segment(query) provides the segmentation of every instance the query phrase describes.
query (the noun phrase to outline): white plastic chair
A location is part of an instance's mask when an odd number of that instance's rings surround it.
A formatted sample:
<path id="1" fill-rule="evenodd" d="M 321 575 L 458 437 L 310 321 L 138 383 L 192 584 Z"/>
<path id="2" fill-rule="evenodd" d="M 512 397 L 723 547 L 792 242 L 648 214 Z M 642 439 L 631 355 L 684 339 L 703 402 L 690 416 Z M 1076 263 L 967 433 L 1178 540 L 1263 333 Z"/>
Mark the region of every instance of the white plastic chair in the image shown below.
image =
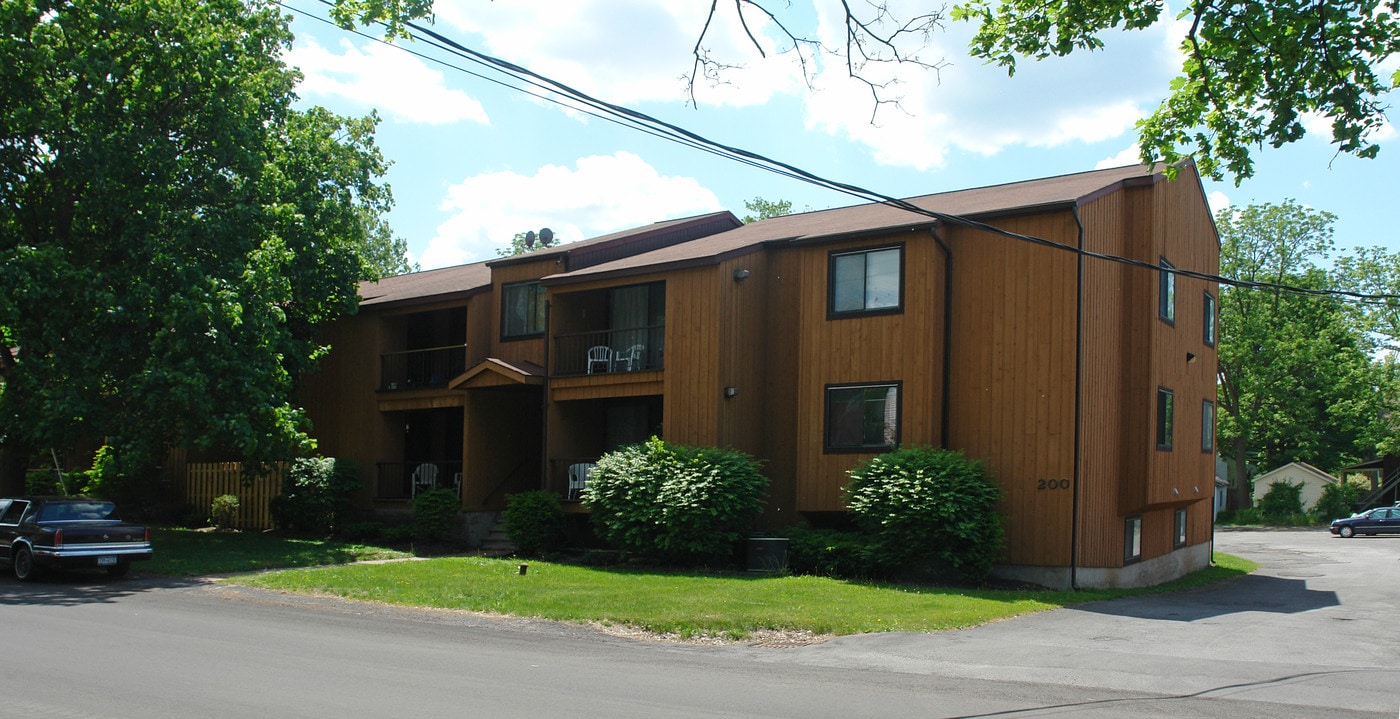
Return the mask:
<path id="1" fill-rule="evenodd" d="M 422 463 L 412 472 L 412 489 L 411 496 L 416 497 L 417 493 L 429 491 L 435 488 L 438 471 L 437 465 L 430 463 Z"/>
<path id="2" fill-rule="evenodd" d="M 569 466 L 568 473 L 569 488 L 568 499 L 573 500 L 580 499 L 582 491 L 586 488 L 587 483 L 596 465 L 593 463 L 577 463 Z"/>
<path id="3" fill-rule="evenodd" d="M 616 370 L 625 363 L 626 371 L 634 371 L 642 368 L 645 347 L 640 344 L 634 344 L 625 351 L 615 354 L 613 362 L 613 369 Z"/>
<path id="4" fill-rule="evenodd" d="M 595 373 L 595 365 L 601 365 L 603 373 L 611 370 L 613 361 L 613 353 L 610 347 L 606 346 L 594 346 L 589 349 L 587 355 L 587 373 L 591 374 Z"/>

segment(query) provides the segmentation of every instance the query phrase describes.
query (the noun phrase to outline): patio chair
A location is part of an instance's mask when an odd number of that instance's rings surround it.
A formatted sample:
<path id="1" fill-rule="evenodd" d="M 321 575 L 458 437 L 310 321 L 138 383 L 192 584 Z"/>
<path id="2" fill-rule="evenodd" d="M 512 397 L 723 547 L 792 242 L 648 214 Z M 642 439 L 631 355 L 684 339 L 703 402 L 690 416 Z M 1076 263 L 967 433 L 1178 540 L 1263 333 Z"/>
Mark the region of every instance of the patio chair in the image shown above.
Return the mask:
<path id="1" fill-rule="evenodd" d="M 613 370 L 617 371 L 621 366 L 625 364 L 625 371 L 632 371 L 642 369 L 645 347 L 640 344 L 634 344 L 626 350 L 615 354 L 613 362 Z"/>
<path id="2" fill-rule="evenodd" d="M 596 465 L 593 463 L 577 463 L 569 466 L 568 473 L 568 480 L 569 484 L 568 497 L 569 500 L 577 500 L 581 498 L 581 494 L 587 484 Z"/>
<path id="3" fill-rule="evenodd" d="M 613 353 L 610 347 L 606 346 L 594 346 L 589 349 L 587 355 L 587 373 L 591 374 L 595 373 L 595 365 L 601 365 L 601 371 L 606 372 L 611 370 L 613 361 Z"/>
<path id="4" fill-rule="evenodd" d="M 415 498 L 418 493 L 429 491 L 435 488 L 438 471 L 438 467 L 434 464 L 430 463 L 424 463 L 419 465 L 412 473 L 412 487 L 411 496 Z"/>

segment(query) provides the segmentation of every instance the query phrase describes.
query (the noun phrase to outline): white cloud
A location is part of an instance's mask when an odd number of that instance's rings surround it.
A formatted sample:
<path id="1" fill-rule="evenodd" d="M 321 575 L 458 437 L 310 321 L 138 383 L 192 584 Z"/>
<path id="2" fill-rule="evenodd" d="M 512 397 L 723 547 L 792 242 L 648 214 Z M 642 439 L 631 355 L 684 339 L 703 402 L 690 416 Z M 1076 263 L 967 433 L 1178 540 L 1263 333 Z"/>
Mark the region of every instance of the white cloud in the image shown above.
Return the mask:
<path id="1" fill-rule="evenodd" d="M 341 40 L 339 54 L 318 44 L 310 36 L 298 38 L 296 45 L 286 58 L 288 64 L 299 67 L 305 76 L 297 91 L 304 97 L 338 97 L 368 108 L 375 108 L 389 120 L 410 123 L 441 124 L 464 121 L 486 124 L 490 121 L 481 104 L 465 93 L 445 86 L 443 73 L 430 67 L 420 59 L 402 50 L 377 43 L 357 47 L 348 40 Z"/>
<path id="2" fill-rule="evenodd" d="M 536 4 L 515 2 L 484 3 L 479 0 L 438 0 L 433 7 L 438 21 L 443 27 L 480 36 L 479 48 L 610 103 L 629 104 L 650 101 L 678 102 L 686 97 L 683 75 L 692 69 L 692 51 L 706 19 L 707 5 L 693 0 L 582 0 L 551 4 L 547 13 Z M 763 59 L 748 40 L 727 4 L 720 4 L 703 46 L 728 63 L 739 67 L 725 73 L 721 86 L 697 82 L 696 91 L 701 105 L 751 105 L 766 102 L 775 92 L 800 88 L 800 75 L 783 56 L 775 57 L 776 46 L 770 38 L 759 36 L 769 59 Z"/>
<path id="3" fill-rule="evenodd" d="M 1222 210 L 1232 205 L 1231 200 L 1225 193 L 1218 191 L 1214 191 L 1207 194 L 1207 199 L 1212 215 L 1216 215 Z"/>
<path id="4" fill-rule="evenodd" d="M 508 170 L 472 176 L 449 188 L 440 208 L 452 216 L 440 225 L 418 261 L 425 269 L 493 258 L 497 249 L 507 246 L 515 233 L 549 227 L 562 242 L 576 241 L 658 221 L 720 210 L 719 198 L 691 177 L 664 176 L 635 154 L 620 151 L 611 155 L 581 157 L 573 168 L 548 165 L 527 176 Z"/>
<path id="5" fill-rule="evenodd" d="M 1115 155 L 1101 160 L 1095 165 L 1094 169 L 1105 169 L 1121 167 L 1141 163 L 1140 150 L 1138 145 L 1134 143 Z"/>

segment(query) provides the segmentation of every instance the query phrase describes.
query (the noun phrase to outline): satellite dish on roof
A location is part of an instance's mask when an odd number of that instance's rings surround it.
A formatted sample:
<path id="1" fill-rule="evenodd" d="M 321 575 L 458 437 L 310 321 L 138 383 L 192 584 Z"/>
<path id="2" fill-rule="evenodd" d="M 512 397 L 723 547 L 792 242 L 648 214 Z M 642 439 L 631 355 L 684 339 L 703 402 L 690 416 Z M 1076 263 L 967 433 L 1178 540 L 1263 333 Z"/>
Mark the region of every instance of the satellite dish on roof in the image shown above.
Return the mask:
<path id="1" fill-rule="evenodd" d="M 546 227 L 541 229 L 539 235 L 541 246 L 548 247 L 552 245 L 554 238 L 553 231 Z"/>
<path id="2" fill-rule="evenodd" d="M 524 242 L 527 250 L 532 249 L 536 240 L 536 233 L 532 230 L 526 232 L 524 236 Z"/>

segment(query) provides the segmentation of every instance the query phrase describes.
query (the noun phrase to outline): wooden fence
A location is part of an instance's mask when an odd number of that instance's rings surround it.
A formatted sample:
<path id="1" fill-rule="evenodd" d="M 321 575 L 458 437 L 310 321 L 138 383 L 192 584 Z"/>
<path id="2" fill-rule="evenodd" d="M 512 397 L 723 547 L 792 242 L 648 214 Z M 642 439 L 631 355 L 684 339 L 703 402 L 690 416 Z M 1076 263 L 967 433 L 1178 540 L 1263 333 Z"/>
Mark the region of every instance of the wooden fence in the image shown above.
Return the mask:
<path id="1" fill-rule="evenodd" d="M 246 483 L 242 470 L 242 464 L 237 462 L 218 462 L 214 463 L 189 463 L 186 467 L 183 490 L 184 500 L 202 512 L 208 512 L 214 498 L 225 494 L 236 496 L 239 500 L 239 510 L 235 525 L 238 529 L 261 530 L 274 528 L 269 508 L 270 499 L 279 494 L 282 480 L 283 465 L 275 465 L 269 473 L 257 476 L 251 483 Z"/>

